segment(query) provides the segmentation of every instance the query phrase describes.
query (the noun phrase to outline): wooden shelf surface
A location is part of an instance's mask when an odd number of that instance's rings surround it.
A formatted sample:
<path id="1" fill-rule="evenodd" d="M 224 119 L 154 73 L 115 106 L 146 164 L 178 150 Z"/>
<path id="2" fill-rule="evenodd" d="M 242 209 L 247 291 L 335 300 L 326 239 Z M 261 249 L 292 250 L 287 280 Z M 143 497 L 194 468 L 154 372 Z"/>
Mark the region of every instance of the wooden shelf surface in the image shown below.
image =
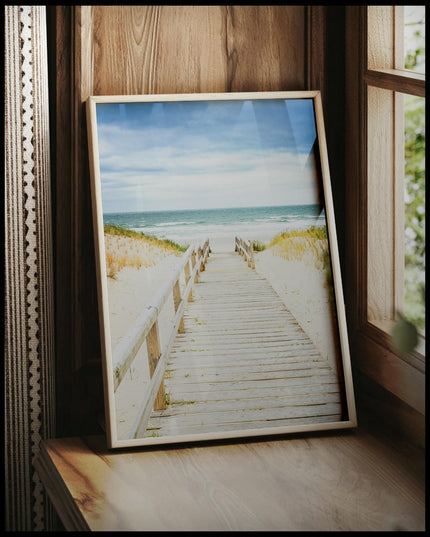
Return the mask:
<path id="1" fill-rule="evenodd" d="M 66 529 L 86 531 L 196 531 L 200 530 L 243 531 L 267 530 L 272 531 L 345 531 L 425 530 L 425 478 L 420 466 L 407 464 L 408 458 L 399 449 L 359 430 L 314 435 L 281 437 L 264 441 L 187 445 L 165 448 L 108 450 L 103 436 L 55 439 L 42 442 L 36 468 Z"/>

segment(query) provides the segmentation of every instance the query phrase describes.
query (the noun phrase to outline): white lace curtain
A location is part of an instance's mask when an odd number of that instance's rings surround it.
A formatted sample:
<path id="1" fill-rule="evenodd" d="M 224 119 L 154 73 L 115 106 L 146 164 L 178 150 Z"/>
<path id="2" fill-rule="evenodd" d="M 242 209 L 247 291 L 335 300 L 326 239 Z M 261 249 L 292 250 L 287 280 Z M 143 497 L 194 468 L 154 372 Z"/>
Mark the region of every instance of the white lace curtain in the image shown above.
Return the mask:
<path id="1" fill-rule="evenodd" d="M 54 354 L 52 240 L 50 174 L 46 6 L 5 6 L 5 241 L 5 386 L 5 529 L 11 531 L 31 531 L 48 530 L 52 524 L 52 511 L 40 481 L 32 466 L 39 449 L 40 439 L 53 437 L 55 412 L 54 375 Z"/>

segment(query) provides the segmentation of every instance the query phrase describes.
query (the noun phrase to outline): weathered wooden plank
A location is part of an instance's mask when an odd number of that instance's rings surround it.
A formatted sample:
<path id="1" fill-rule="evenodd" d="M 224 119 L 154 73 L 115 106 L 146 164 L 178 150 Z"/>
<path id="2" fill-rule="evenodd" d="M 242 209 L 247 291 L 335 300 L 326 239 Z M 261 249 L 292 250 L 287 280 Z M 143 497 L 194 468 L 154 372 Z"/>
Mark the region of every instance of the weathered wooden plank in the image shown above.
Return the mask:
<path id="1" fill-rule="evenodd" d="M 235 295 L 250 299 L 254 298 L 252 295 L 247 296 L 243 294 L 250 291 L 248 290 L 251 289 L 259 296 L 271 296 L 275 293 L 272 288 L 267 286 L 264 280 L 255 281 L 247 279 L 242 279 L 240 282 L 233 280 L 224 283 L 220 278 L 220 280 L 212 282 L 201 280 L 196 287 L 196 292 L 205 296 L 217 296 L 217 289 L 219 289 L 219 284 L 222 283 L 224 288 L 230 291 Z"/>
<path id="2" fill-rule="evenodd" d="M 307 364 L 316 362 L 321 363 L 328 367 L 331 365 L 310 345 L 306 351 L 298 352 L 288 352 L 284 350 L 272 350 L 270 353 L 261 348 L 259 353 L 250 348 L 248 353 L 243 353 L 238 350 L 234 353 L 223 351 L 215 351 L 183 353 L 180 352 L 175 355 L 171 355 L 169 363 L 171 365 L 170 370 L 181 369 L 188 367 L 192 367 L 198 369 L 210 365 L 220 370 L 228 366 L 260 364 L 262 365 L 279 364 L 283 363 L 287 365 L 292 363 Z"/>
<path id="3" fill-rule="evenodd" d="M 278 319 L 279 322 L 285 321 L 292 322 L 294 318 L 289 314 L 281 310 L 276 316 L 271 316 L 268 320 L 272 320 Z M 205 309 L 201 307 L 197 307 L 194 309 L 185 311 L 185 317 L 189 319 L 193 319 L 198 311 L 200 314 L 205 312 Z M 266 320 L 266 316 L 260 315 L 255 310 L 254 312 L 250 311 L 248 314 L 248 320 L 252 320 L 252 318 L 260 320 L 263 322 Z"/>
<path id="4" fill-rule="evenodd" d="M 241 269 L 237 267 L 229 272 L 219 272 L 215 277 L 211 277 L 213 266 L 208 259 L 208 265 L 211 271 L 211 274 L 202 273 L 196 290 L 199 292 L 212 294 L 218 285 L 221 284 L 226 289 L 230 289 L 237 294 L 249 288 L 254 289 L 258 292 L 265 294 L 274 292 L 271 284 L 267 285 L 267 280 L 263 277 L 256 274 L 248 274 L 245 272 L 247 268 Z"/>
<path id="5" fill-rule="evenodd" d="M 239 334 L 217 335 L 210 336 L 206 335 L 188 334 L 181 338 L 177 337 L 173 348 L 182 348 L 193 347 L 206 343 L 219 346 L 219 347 L 226 346 L 230 347 L 234 344 L 241 345 L 248 343 L 248 346 L 265 346 L 275 345 L 279 346 L 280 343 L 290 344 L 296 341 L 310 342 L 309 339 L 302 330 L 294 329 L 287 333 L 269 334 L 266 333 L 242 335 Z"/>
<path id="6" fill-rule="evenodd" d="M 231 332 L 235 333 L 239 331 L 242 333 L 249 332 L 253 333 L 256 331 L 269 331 L 272 333 L 273 330 L 284 330 L 289 325 L 288 321 L 272 320 L 273 319 L 267 320 L 264 319 L 260 321 L 256 320 L 243 323 L 237 327 L 233 327 L 229 324 L 223 326 L 220 324 L 214 326 L 205 324 L 198 324 L 197 322 L 192 326 L 193 332 L 198 333 L 209 333 L 207 334 L 219 333 L 220 335 L 227 334 Z"/>
<path id="7" fill-rule="evenodd" d="M 202 355 L 217 356 L 226 356 L 227 354 L 234 360 L 235 356 L 239 356 L 249 354 L 254 355 L 258 353 L 260 354 L 263 361 L 268 352 L 277 353 L 278 357 L 282 357 L 284 352 L 291 351 L 298 353 L 302 351 L 309 351 L 315 347 L 303 338 L 301 345 L 300 342 L 292 342 L 288 348 L 284 345 L 269 349 L 264 346 L 259 347 L 254 345 L 244 348 L 244 346 L 237 348 L 228 348 L 228 353 L 225 348 L 213 346 L 211 348 L 203 349 L 205 348 L 199 349 L 195 346 L 194 350 L 185 349 L 172 351 L 172 355 L 181 356 L 181 354 L 194 356 L 196 358 Z"/>
<path id="8" fill-rule="evenodd" d="M 205 301 L 204 308 L 209 310 L 211 309 L 215 310 L 220 309 L 233 310 L 237 308 L 248 309 L 252 310 L 257 307 L 261 306 L 275 311 L 279 309 L 284 309 L 284 304 L 276 300 L 273 300 L 270 296 L 262 298 L 256 296 L 254 300 L 242 301 L 238 296 L 228 295 L 215 298 L 211 298 L 195 293 L 200 299 Z"/>
<path id="9" fill-rule="evenodd" d="M 159 417 L 176 416 L 185 414 L 189 415 L 193 414 L 219 412 L 238 410 L 253 410 L 272 409 L 282 408 L 295 406 L 309 406 L 340 402 L 340 397 L 339 393 L 326 393 L 303 394 L 285 396 L 269 395 L 262 399 L 253 397 L 247 398 L 212 401 L 197 401 L 193 399 L 178 399 L 170 402 L 165 411 L 156 410 L 153 414 L 154 418 Z"/>
<path id="10" fill-rule="evenodd" d="M 190 325 L 187 327 L 192 330 L 183 333 L 183 337 L 178 337 L 178 342 L 192 340 L 197 338 L 204 339 L 211 339 L 217 338 L 225 341 L 235 339 L 242 339 L 248 335 L 254 339 L 264 337 L 268 338 L 291 334 L 305 334 L 300 326 L 289 323 L 285 327 L 276 322 L 269 324 L 265 323 L 262 327 L 257 322 L 252 325 L 247 323 L 239 325 L 237 330 L 230 325 L 222 327 L 218 330 L 214 329 L 210 330 L 211 326 L 205 331 L 205 325 L 198 324 L 196 320 L 197 327 Z M 194 333 L 194 327 L 196 329 Z"/>
<path id="11" fill-rule="evenodd" d="M 221 282 L 226 285 L 230 285 L 233 281 L 239 286 L 245 287 L 244 282 L 249 281 L 252 285 L 257 286 L 265 287 L 265 278 L 259 275 L 258 273 L 252 274 L 247 273 L 247 268 L 240 265 L 231 266 L 230 270 L 218 271 L 217 272 L 215 264 L 216 260 L 212 259 L 210 261 L 210 266 L 211 272 L 207 274 L 202 275 L 201 279 L 202 287 L 206 287 L 212 285 L 217 282 Z"/>
<path id="12" fill-rule="evenodd" d="M 185 325 L 186 331 L 185 333 L 190 334 L 195 333 L 196 335 L 204 333 L 215 334 L 219 334 L 220 338 L 231 333 L 239 333 L 262 331 L 263 327 L 268 332 L 274 330 L 291 331 L 292 329 L 291 323 L 281 323 L 277 320 L 273 320 L 259 324 L 257 318 L 251 321 L 243 320 L 237 320 L 237 322 L 233 322 L 233 320 L 229 320 L 230 322 L 223 324 L 221 320 L 213 323 L 199 317 L 195 322 L 187 325 Z"/>
<path id="13" fill-rule="evenodd" d="M 254 350 L 267 352 L 272 350 L 279 349 L 279 351 L 291 349 L 296 349 L 299 351 L 314 346 L 304 337 L 298 336 L 295 339 L 294 334 L 289 337 L 287 336 L 281 340 L 269 341 L 260 340 L 251 341 L 243 340 L 227 342 L 223 341 L 219 341 L 211 342 L 208 340 L 203 341 L 198 339 L 194 342 L 185 342 L 176 346 L 171 352 L 177 353 L 191 353 L 198 352 L 203 353 L 208 352 L 218 354 L 233 353 L 237 351 L 242 354 L 246 354 Z"/>
<path id="14" fill-rule="evenodd" d="M 232 362 L 230 356 L 220 356 L 215 358 L 209 355 L 198 358 L 190 356 L 187 359 L 179 357 L 169 360 L 169 367 L 168 372 L 171 377 L 175 372 L 180 373 L 191 368 L 200 369 L 214 368 L 216 370 L 223 369 L 228 367 L 237 366 L 247 367 L 253 364 L 263 365 L 265 367 L 270 367 L 274 365 L 287 367 L 293 363 L 319 363 L 327 365 L 327 361 L 320 356 L 317 352 L 313 351 L 314 354 L 297 356 L 291 353 L 290 355 L 273 355 L 264 360 L 258 355 L 254 355 L 250 357 L 244 356 L 239 356 Z"/>
<path id="15" fill-rule="evenodd" d="M 268 363 L 276 359 L 278 360 L 294 358 L 301 361 L 318 358 L 318 359 L 326 362 L 312 344 L 305 341 L 302 345 L 295 343 L 288 346 L 288 347 L 281 342 L 277 345 L 270 346 L 244 345 L 235 347 L 218 347 L 214 345 L 209 348 L 195 346 L 192 350 L 179 348 L 172 352 L 171 357 L 172 363 L 177 363 L 180 361 L 186 363 L 190 362 L 195 364 L 204 363 L 206 358 L 212 358 L 223 366 L 221 360 L 226 359 L 232 363 L 239 362 L 243 357 L 244 361 L 257 359 L 262 363 Z"/>
<path id="16" fill-rule="evenodd" d="M 209 382 L 226 383 L 241 381 L 250 381 L 259 382 L 276 379 L 283 379 L 286 383 L 289 378 L 316 376 L 320 378 L 326 376 L 333 377 L 333 370 L 328 365 L 321 366 L 315 365 L 307 367 L 302 364 L 291 364 L 290 368 L 280 371 L 273 370 L 265 373 L 263 371 L 251 371 L 244 368 L 232 368 L 228 371 L 216 373 L 207 371 L 202 369 L 200 373 L 190 369 L 189 375 L 176 376 L 174 380 L 175 384 L 188 383 L 193 381 L 201 383 Z"/>
<path id="17" fill-rule="evenodd" d="M 273 332 L 270 328 L 286 330 L 298 329 L 302 330 L 301 326 L 293 319 L 286 316 L 280 315 L 273 316 L 260 314 L 260 318 L 256 315 L 237 316 L 231 315 L 214 315 L 210 318 L 203 310 L 195 310 L 186 314 L 184 321 L 188 329 L 188 334 L 192 330 L 197 330 L 202 327 L 209 331 L 217 331 L 221 334 L 224 332 L 234 332 L 238 329 L 246 329 L 253 332 L 264 331 L 270 334 Z"/>
<path id="18" fill-rule="evenodd" d="M 283 407 L 267 408 L 235 409 L 229 409 L 224 411 L 212 412 L 202 412 L 195 415 L 191 412 L 187 413 L 183 413 L 176 416 L 171 416 L 166 413 L 163 416 L 151 417 L 151 427 L 159 423 L 160 425 L 164 422 L 171 421 L 183 425 L 193 425 L 197 423 L 212 424 L 233 424 L 241 422 L 279 420 L 293 418 L 328 415 L 340 415 L 342 410 L 341 404 L 336 402 L 310 405 L 287 405 Z M 183 405 L 189 407 L 194 405 Z"/>
<path id="19" fill-rule="evenodd" d="M 274 292 L 272 289 L 265 287 L 263 282 L 257 286 L 253 285 L 251 281 L 247 281 L 245 286 L 234 282 L 231 285 L 227 284 L 222 288 L 226 290 L 224 296 L 219 297 L 219 287 L 222 282 L 218 282 L 212 285 L 212 284 L 201 282 L 196 286 L 196 293 L 208 300 L 222 300 L 227 292 L 239 300 L 251 302 L 260 300 L 263 298 L 269 298 L 277 301 L 281 300 Z"/>
<path id="20" fill-rule="evenodd" d="M 201 309 L 217 311 L 217 310 L 224 311 L 233 311 L 237 309 L 242 309 L 252 311 L 258 311 L 257 308 L 261 307 L 275 312 L 282 311 L 288 316 L 288 314 L 283 303 L 273 299 L 269 296 L 264 299 L 258 298 L 253 300 L 245 301 L 240 300 L 239 298 L 232 295 L 227 295 L 212 299 L 202 295 L 195 293 L 199 300 L 204 301 L 204 305 L 200 302 L 197 309 Z"/>
<path id="21" fill-rule="evenodd" d="M 294 417 L 281 419 L 277 419 L 257 421 L 246 421 L 227 424 L 222 423 L 218 424 L 211 423 L 207 424 L 203 423 L 191 425 L 172 423 L 163 424 L 163 427 L 159 426 L 153 426 L 145 432 L 145 436 L 160 436 L 180 434 L 188 435 L 189 434 L 202 434 L 210 432 L 223 432 L 231 430 L 237 431 L 241 430 L 266 429 L 269 427 L 281 427 L 310 424 L 335 422 L 341 420 L 341 416 L 340 413 L 302 417 Z"/>
<path id="22" fill-rule="evenodd" d="M 274 302 L 270 303 L 266 301 L 259 300 L 255 300 L 251 302 L 239 301 L 235 299 L 235 297 L 230 296 L 229 298 L 232 302 L 226 303 L 224 298 L 221 300 L 208 300 L 207 298 L 197 295 L 199 299 L 205 299 L 205 310 L 209 313 L 213 312 L 226 313 L 230 313 L 238 311 L 249 312 L 249 313 L 254 312 L 257 307 L 258 311 L 265 310 L 268 312 L 272 311 L 274 315 L 285 311 L 285 306 L 279 302 Z"/>
<path id="23" fill-rule="evenodd" d="M 211 273 L 202 275 L 198 288 L 204 292 L 207 290 L 214 289 L 218 283 L 222 283 L 226 288 L 230 288 L 234 287 L 237 292 L 240 289 L 245 289 L 248 285 L 253 288 L 258 288 L 266 292 L 271 291 L 272 287 L 267 285 L 265 279 L 257 274 L 247 274 L 245 269 L 241 269 L 237 267 L 233 268 L 230 272 L 219 272 L 214 276 L 214 271 L 213 264 L 210 264 Z"/>
<path id="24" fill-rule="evenodd" d="M 236 391 L 253 389 L 272 388 L 281 389 L 285 387 L 302 385 L 303 386 L 311 384 L 329 384 L 338 383 L 336 374 L 320 377 L 309 375 L 296 375 L 292 376 L 288 379 L 282 378 L 274 378 L 267 380 L 250 380 L 222 382 L 213 381 L 204 383 L 197 380 L 188 379 L 188 381 L 183 383 L 175 382 L 175 391 L 179 391 L 189 389 L 197 392 L 216 391 L 220 392 L 225 391 Z"/>
<path id="25" fill-rule="evenodd" d="M 236 269 L 234 271 L 234 278 L 225 273 L 220 275 L 216 278 L 208 279 L 209 274 L 204 276 L 202 273 L 201 279 L 197 287 L 198 291 L 205 293 L 207 292 L 212 293 L 220 282 L 227 289 L 233 289 L 238 294 L 240 291 L 250 287 L 266 294 L 273 292 L 273 288 L 271 286 L 267 286 L 265 279 L 256 275 L 248 275 L 242 271 Z M 212 271 L 214 269 L 210 267 Z"/>
<path id="26" fill-rule="evenodd" d="M 194 328 L 193 324 L 202 325 L 205 323 L 217 328 L 230 327 L 230 323 L 234 323 L 240 326 L 246 325 L 252 322 L 258 322 L 262 315 L 255 314 L 244 316 L 245 315 L 229 316 L 217 316 L 219 317 L 212 316 L 212 318 L 205 314 L 205 312 L 201 310 L 194 310 L 195 317 L 190 321 L 192 321 L 188 329 Z M 281 326 L 291 326 L 291 321 L 288 319 L 282 319 L 277 316 L 268 318 L 272 322 L 276 322 Z M 188 316 L 187 319 L 191 319 Z"/>
<path id="27" fill-rule="evenodd" d="M 158 431 L 160 435 L 171 434 L 186 434 L 191 431 L 198 432 L 201 428 L 204 432 L 219 431 L 232 431 L 265 427 L 276 427 L 300 423 L 310 423 L 333 422 L 340 421 L 343 417 L 338 409 L 332 409 L 331 414 L 329 409 L 321 409 L 321 413 L 316 412 L 305 415 L 272 415 L 269 410 L 264 413 L 245 416 L 245 413 L 237 413 L 237 416 L 229 416 L 232 421 L 227 421 L 228 417 L 224 415 L 224 420 L 218 421 L 201 419 L 198 423 L 194 421 L 192 416 L 189 420 L 180 417 L 158 418 L 151 425 L 152 430 Z M 211 419 L 217 415 L 210 415 Z"/>
<path id="28" fill-rule="evenodd" d="M 256 399 L 265 399 L 266 397 L 296 395 L 299 394 L 307 396 L 315 394 L 334 393 L 339 393 L 339 386 L 337 380 L 330 383 L 319 382 L 321 380 L 314 378 L 309 378 L 305 384 L 302 379 L 298 379 L 301 383 L 295 385 L 291 382 L 287 384 L 279 382 L 278 385 L 266 387 L 254 386 L 252 392 L 252 397 Z M 209 383 L 204 385 L 191 385 L 175 386 L 175 391 L 174 395 L 170 393 L 170 398 L 171 402 L 180 401 L 214 401 L 234 399 L 235 400 L 243 396 L 240 389 L 237 386 L 232 390 L 227 389 L 221 390 L 214 385 Z"/>
<path id="29" fill-rule="evenodd" d="M 287 330 L 294 331 L 301 327 L 295 326 L 288 322 L 280 323 L 278 319 L 274 320 L 267 319 L 264 323 L 257 320 L 253 322 L 241 323 L 237 328 L 230 325 L 220 326 L 205 325 L 199 324 L 197 320 L 187 326 L 189 329 L 193 328 L 193 332 L 189 331 L 178 335 L 178 341 L 194 338 L 194 332 L 197 337 L 210 337 L 219 336 L 221 338 L 231 338 L 235 337 L 240 338 L 247 334 L 253 336 L 266 335 L 266 337 L 284 334 Z"/>
<path id="30" fill-rule="evenodd" d="M 218 333 L 222 339 L 223 335 L 234 334 L 241 335 L 236 331 L 240 330 L 258 334 L 264 332 L 271 334 L 273 330 L 282 330 L 283 333 L 289 332 L 304 333 L 302 327 L 287 320 L 283 321 L 277 318 L 269 318 L 260 323 L 257 317 L 251 319 L 241 318 L 225 317 L 224 321 L 220 318 L 213 321 L 206 317 L 199 315 L 190 321 L 184 326 L 189 329 L 184 334 L 191 334 L 194 330 L 197 333 L 201 332 L 214 333 Z"/>
<path id="31" fill-rule="evenodd" d="M 216 323 L 221 321 L 221 323 L 227 320 L 233 321 L 236 319 L 242 323 L 254 320 L 260 320 L 262 317 L 274 321 L 287 321 L 292 324 L 294 321 L 297 327 L 298 323 L 288 316 L 284 315 L 282 307 L 275 308 L 271 307 L 260 307 L 259 305 L 255 305 L 253 309 L 239 307 L 236 309 L 227 309 L 223 310 L 222 308 L 215 309 L 207 308 L 196 308 L 186 313 L 186 319 L 189 319 L 191 323 L 204 320 Z M 193 317 L 190 316 L 192 312 Z M 196 300 L 200 300 L 198 297 Z"/>
<path id="32" fill-rule="evenodd" d="M 223 333 L 234 332 L 239 330 L 246 331 L 260 331 L 264 329 L 271 333 L 272 329 L 280 329 L 284 331 L 291 328 L 291 324 L 288 320 L 274 319 L 273 318 L 260 321 L 256 318 L 250 319 L 238 319 L 233 323 L 234 319 L 230 319 L 228 323 L 223 323 L 221 319 L 208 323 L 208 320 L 199 316 L 188 324 L 188 333 L 192 331 L 199 332 L 207 332 L 211 333 L 216 332 L 222 336 Z"/>
<path id="33" fill-rule="evenodd" d="M 185 376 L 191 380 L 194 377 L 205 379 L 210 378 L 213 376 L 222 381 L 227 378 L 228 379 L 243 378 L 248 379 L 253 378 L 256 374 L 260 374 L 259 378 L 288 378 L 291 371 L 306 370 L 311 370 L 318 374 L 322 370 L 331 370 L 330 366 L 325 362 L 316 359 L 312 362 L 294 361 L 279 363 L 247 364 L 243 361 L 240 365 L 235 363 L 230 365 L 223 364 L 224 367 L 220 367 L 215 363 L 210 367 L 198 367 L 197 364 L 192 364 L 191 367 L 184 367 L 181 369 L 169 369 L 170 375 L 169 374 L 170 383 L 179 375 Z"/>

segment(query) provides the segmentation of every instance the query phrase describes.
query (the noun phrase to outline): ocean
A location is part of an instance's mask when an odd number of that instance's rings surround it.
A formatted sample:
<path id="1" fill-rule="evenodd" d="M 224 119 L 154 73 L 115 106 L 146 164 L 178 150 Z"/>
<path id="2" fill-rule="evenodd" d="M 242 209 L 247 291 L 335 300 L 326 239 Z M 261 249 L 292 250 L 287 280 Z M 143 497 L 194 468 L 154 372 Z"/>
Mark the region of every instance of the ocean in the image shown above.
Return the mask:
<path id="1" fill-rule="evenodd" d="M 294 229 L 304 229 L 314 226 L 322 227 L 326 225 L 325 213 L 321 209 L 319 205 L 296 205 L 290 206 L 255 207 L 194 210 L 184 210 L 114 213 L 108 213 L 103 215 L 104 224 L 116 225 L 157 237 L 161 239 L 169 239 L 181 245 L 189 244 L 197 240 L 210 239 L 211 245 L 234 247 L 234 237 L 239 236 L 243 238 L 253 240 L 268 241 L 279 233 Z"/>

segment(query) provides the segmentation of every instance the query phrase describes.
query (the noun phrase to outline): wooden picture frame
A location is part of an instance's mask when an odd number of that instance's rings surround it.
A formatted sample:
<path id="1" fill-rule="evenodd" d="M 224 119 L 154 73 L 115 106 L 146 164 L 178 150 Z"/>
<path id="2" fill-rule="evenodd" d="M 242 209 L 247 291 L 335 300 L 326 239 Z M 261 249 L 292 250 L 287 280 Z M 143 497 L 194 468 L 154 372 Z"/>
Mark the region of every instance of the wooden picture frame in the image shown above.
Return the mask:
<path id="1" fill-rule="evenodd" d="M 105 404 L 107 447 L 152 446 L 194 441 L 259 437 L 302 432 L 352 428 L 357 422 L 320 91 L 119 96 L 97 96 L 87 99 L 87 114 Z"/>

